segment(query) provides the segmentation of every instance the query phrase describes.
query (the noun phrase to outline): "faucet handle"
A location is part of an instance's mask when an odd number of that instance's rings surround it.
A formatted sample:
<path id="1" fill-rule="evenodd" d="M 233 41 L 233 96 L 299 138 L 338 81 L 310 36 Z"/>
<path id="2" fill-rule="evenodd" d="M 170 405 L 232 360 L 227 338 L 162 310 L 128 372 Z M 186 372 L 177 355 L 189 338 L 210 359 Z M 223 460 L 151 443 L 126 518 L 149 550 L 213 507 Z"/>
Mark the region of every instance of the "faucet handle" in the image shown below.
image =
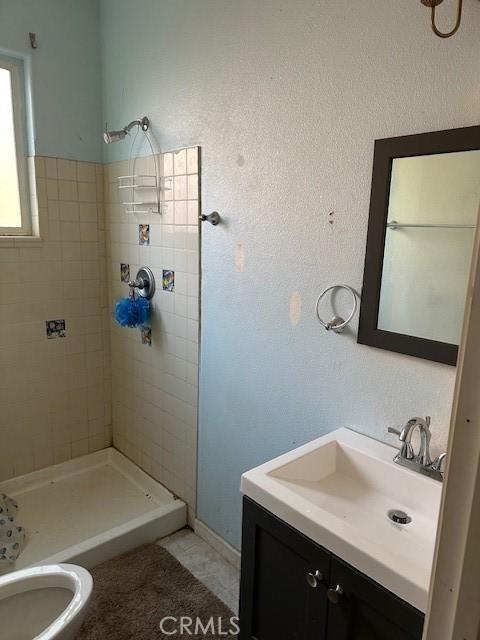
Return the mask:
<path id="1" fill-rule="evenodd" d="M 447 456 L 447 452 L 442 453 L 436 457 L 431 466 L 432 469 L 439 472 L 443 474 L 444 473 L 442 469 L 444 466 L 445 461 Z"/>
<path id="2" fill-rule="evenodd" d="M 401 433 L 401 431 L 397 429 L 392 427 L 388 427 L 388 433 L 394 434 L 400 437 Z"/>
<path id="3" fill-rule="evenodd" d="M 397 429 L 392 427 L 388 427 L 388 433 L 394 434 L 398 436 L 402 444 L 399 455 L 401 458 L 410 460 L 414 458 L 414 454 L 412 446 L 410 442 L 405 438 L 409 435 L 403 430 L 401 431 Z"/>

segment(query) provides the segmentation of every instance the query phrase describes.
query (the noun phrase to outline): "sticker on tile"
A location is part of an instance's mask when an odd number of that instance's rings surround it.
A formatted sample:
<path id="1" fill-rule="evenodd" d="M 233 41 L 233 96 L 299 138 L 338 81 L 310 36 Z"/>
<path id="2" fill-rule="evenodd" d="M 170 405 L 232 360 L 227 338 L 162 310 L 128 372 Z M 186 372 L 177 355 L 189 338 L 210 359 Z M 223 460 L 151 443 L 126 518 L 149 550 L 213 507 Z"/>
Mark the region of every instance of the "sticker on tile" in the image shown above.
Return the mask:
<path id="1" fill-rule="evenodd" d="M 142 326 L 141 329 L 141 341 L 143 345 L 151 346 L 152 344 L 152 336 L 151 329 L 150 327 Z"/>
<path id="2" fill-rule="evenodd" d="M 48 339 L 62 338 L 66 338 L 66 325 L 64 319 L 58 319 L 56 320 L 50 320 L 46 321 L 46 334 Z"/>
<path id="3" fill-rule="evenodd" d="M 130 281 L 130 265 L 125 263 L 121 263 L 120 265 L 120 269 L 121 281 L 127 283 Z"/>
<path id="4" fill-rule="evenodd" d="M 139 224 L 139 245 L 149 245 L 150 243 L 150 225 L 148 224 Z"/>
<path id="5" fill-rule="evenodd" d="M 163 274 L 162 281 L 163 290 L 172 292 L 174 291 L 174 287 L 175 275 L 173 270 L 163 270 Z"/>

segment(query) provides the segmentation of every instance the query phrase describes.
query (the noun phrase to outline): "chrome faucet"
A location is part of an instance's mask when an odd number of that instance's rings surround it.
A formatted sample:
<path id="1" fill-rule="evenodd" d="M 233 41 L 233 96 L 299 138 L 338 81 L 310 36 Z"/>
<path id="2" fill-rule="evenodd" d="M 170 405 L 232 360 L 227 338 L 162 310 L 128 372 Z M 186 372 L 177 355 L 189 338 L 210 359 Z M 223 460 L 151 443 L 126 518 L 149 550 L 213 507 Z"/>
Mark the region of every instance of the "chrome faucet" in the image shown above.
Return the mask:
<path id="1" fill-rule="evenodd" d="M 394 458 L 394 462 L 435 479 L 442 481 L 443 477 L 442 465 L 446 457 L 446 453 L 442 453 L 432 462 L 430 451 L 431 431 L 430 429 L 431 419 L 428 415 L 425 419 L 419 417 L 415 417 L 409 420 L 401 431 L 397 429 L 389 427 L 387 432 L 397 434 L 402 444 L 400 451 Z M 415 453 L 411 442 L 413 433 L 418 427 L 420 434 L 420 445 L 418 453 Z"/>

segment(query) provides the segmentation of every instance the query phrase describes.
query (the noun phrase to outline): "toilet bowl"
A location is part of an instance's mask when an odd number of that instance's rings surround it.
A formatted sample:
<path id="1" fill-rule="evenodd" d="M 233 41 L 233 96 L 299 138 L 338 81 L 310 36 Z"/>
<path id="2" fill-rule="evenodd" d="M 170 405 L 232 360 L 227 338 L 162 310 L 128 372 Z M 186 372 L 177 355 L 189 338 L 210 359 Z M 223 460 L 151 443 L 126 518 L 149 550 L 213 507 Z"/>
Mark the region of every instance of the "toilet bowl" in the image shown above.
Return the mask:
<path id="1" fill-rule="evenodd" d="M 0 638 L 11 640 L 73 640 L 81 625 L 86 614 L 94 582 L 89 572 L 81 567 L 70 564 L 56 564 L 26 568 L 0 577 Z"/>

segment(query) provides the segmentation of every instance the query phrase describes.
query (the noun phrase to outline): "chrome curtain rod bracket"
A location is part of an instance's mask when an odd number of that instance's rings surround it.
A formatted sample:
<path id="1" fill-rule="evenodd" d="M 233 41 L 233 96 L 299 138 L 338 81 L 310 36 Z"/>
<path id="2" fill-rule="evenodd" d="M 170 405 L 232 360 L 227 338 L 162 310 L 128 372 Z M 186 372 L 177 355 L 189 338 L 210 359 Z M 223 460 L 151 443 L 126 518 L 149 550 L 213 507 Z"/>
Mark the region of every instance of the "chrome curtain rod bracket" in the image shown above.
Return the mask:
<path id="1" fill-rule="evenodd" d="M 207 215 L 202 213 L 199 217 L 199 221 L 203 222 L 207 221 L 214 226 L 218 225 L 221 221 L 221 217 L 219 213 L 217 211 L 213 211 L 213 212 Z"/>

